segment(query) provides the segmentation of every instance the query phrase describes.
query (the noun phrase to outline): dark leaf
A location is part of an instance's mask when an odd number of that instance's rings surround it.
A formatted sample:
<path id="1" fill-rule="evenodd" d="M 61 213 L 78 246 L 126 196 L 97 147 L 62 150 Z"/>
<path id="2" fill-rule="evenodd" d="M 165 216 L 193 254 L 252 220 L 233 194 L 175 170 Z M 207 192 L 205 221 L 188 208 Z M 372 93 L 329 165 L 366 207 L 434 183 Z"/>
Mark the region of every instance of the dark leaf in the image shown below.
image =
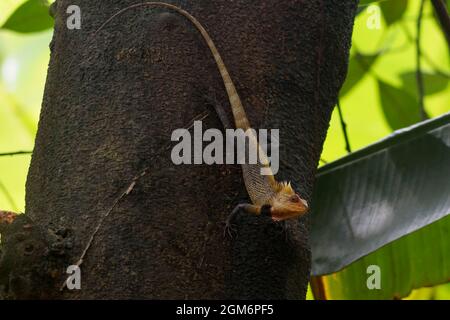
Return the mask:
<path id="1" fill-rule="evenodd" d="M 376 60 L 379 54 L 371 55 L 365 55 L 360 53 L 356 53 L 350 60 L 346 79 L 342 88 L 340 92 L 340 96 L 343 96 L 349 92 L 364 76 L 370 69 Z"/>
<path id="2" fill-rule="evenodd" d="M 421 121 L 421 117 L 418 104 L 415 98 L 402 88 L 398 88 L 391 85 L 380 80 L 378 80 L 379 94 L 384 115 L 390 127 L 394 130 L 409 126 Z"/>
<path id="3" fill-rule="evenodd" d="M 386 1 L 383 1 L 379 3 L 379 5 L 383 14 L 385 21 L 388 26 L 394 23 L 398 20 L 402 18 L 402 17 L 406 11 L 408 3 L 408 0 L 390 0 Z"/>
<path id="4" fill-rule="evenodd" d="M 441 91 L 447 88 L 450 79 L 438 74 L 434 74 L 425 72 L 422 74 L 424 85 L 426 95 L 430 95 Z M 401 78 L 403 82 L 403 87 L 409 89 L 410 92 L 413 93 L 417 92 L 417 80 L 415 70 L 410 72 L 406 72 L 401 74 Z"/>

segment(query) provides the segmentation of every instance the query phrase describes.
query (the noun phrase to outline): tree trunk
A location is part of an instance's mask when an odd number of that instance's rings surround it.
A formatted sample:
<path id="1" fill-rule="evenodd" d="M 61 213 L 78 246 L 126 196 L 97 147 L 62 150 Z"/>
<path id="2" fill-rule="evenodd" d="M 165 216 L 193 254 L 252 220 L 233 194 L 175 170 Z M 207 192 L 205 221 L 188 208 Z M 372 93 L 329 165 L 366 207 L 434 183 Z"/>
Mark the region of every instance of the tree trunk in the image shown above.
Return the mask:
<path id="1" fill-rule="evenodd" d="M 116 17 L 94 37 L 90 37 L 97 28 L 118 10 L 136 2 L 132 0 L 78 1 L 82 15 L 82 30 L 69 30 L 66 26 L 66 10 L 72 1 L 57 0 L 55 33 L 51 45 L 52 52 L 38 132 L 27 183 L 26 214 L 16 219 L 3 233 L 3 254 L 0 266 L 0 296 L 7 298 L 78 298 L 227 299 L 304 299 L 310 272 L 309 226 L 308 215 L 297 221 L 289 221 L 285 234 L 280 225 L 259 217 L 243 215 L 237 221 L 238 237 L 231 240 L 223 238 L 223 222 L 237 202 L 248 201 L 239 165 L 173 165 L 168 146 L 173 130 L 190 126 L 195 118 L 207 112 L 202 128 L 222 128 L 212 104 L 229 109 L 224 86 L 211 55 L 197 30 L 183 17 L 166 9 L 136 8 Z M 352 30 L 357 1 L 327 0 L 313 1 L 297 0 L 225 1 L 172 1 L 190 12 L 205 26 L 217 45 L 236 85 L 253 128 L 279 128 L 281 167 L 277 180 L 291 180 L 296 190 L 306 199 L 310 199 L 315 173 L 332 110 L 345 77 Z M 76 263 L 93 238 L 81 265 L 81 290 L 59 289 L 67 277 L 66 268 Z M 137 180 L 133 179 L 148 167 L 148 174 Z"/>

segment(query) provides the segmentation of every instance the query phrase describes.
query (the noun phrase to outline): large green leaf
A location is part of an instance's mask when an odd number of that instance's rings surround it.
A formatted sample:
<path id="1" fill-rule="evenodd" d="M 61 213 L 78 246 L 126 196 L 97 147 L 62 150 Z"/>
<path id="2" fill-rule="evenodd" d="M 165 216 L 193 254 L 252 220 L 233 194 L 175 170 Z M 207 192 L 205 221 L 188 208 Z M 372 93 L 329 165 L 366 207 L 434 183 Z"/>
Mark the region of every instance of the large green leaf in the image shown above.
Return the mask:
<path id="1" fill-rule="evenodd" d="M 441 219 L 450 213 L 450 114 L 402 130 L 379 142 L 323 167 L 319 170 L 313 200 L 311 241 L 313 258 L 312 275 L 322 275 L 337 272 L 358 259 L 371 253 L 389 243 Z M 428 242 L 423 242 L 417 249 L 417 254 L 429 250 L 440 249 L 431 237 Z M 431 265 L 422 272 L 429 272 L 435 265 Z M 444 234 L 446 241 L 449 242 L 448 234 Z M 450 279 L 450 274 L 446 274 L 446 279 Z"/>
<path id="2" fill-rule="evenodd" d="M 408 3 L 408 0 L 389 0 L 387 1 L 381 1 L 379 4 L 385 20 L 388 26 L 394 23 L 398 20 L 400 20 L 406 11 Z"/>
<path id="3" fill-rule="evenodd" d="M 395 87 L 378 79 L 379 94 L 383 111 L 387 122 L 392 129 L 395 130 L 409 126 L 414 124 L 420 122 L 421 118 L 419 107 L 417 100 L 404 89 Z"/>
<path id="4" fill-rule="evenodd" d="M 324 289 L 325 299 L 397 299 L 406 297 L 414 289 L 429 286 L 434 286 L 449 281 L 450 271 L 450 243 L 449 239 L 450 227 L 450 215 L 440 220 L 398 240 L 391 243 L 352 264 L 337 274 L 321 277 Z M 381 279 L 379 290 L 369 290 L 367 286 L 368 272 L 368 266 L 379 266 Z"/>
<path id="5" fill-rule="evenodd" d="M 8 19 L 1 28 L 23 33 L 28 33 L 40 31 L 48 29 L 52 27 L 54 22 L 52 18 L 50 17 L 48 9 L 48 2 L 40 0 L 28 0 L 20 6 L 17 9 Z"/>

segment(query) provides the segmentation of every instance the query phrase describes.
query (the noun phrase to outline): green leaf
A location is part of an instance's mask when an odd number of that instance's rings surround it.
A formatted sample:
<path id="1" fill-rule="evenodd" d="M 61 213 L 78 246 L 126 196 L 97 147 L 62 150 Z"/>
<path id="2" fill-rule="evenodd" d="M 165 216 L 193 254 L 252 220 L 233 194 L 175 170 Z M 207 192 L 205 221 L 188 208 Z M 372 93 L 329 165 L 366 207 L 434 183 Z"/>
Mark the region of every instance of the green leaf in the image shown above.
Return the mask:
<path id="1" fill-rule="evenodd" d="M 434 94 L 442 91 L 448 87 L 449 83 L 449 79 L 442 75 L 424 72 L 422 74 L 424 84 L 425 94 L 428 95 Z M 408 88 L 411 93 L 417 93 L 417 80 L 415 71 L 406 72 L 401 74 L 400 76 L 402 80 L 404 88 Z"/>
<path id="2" fill-rule="evenodd" d="M 400 20 L 406 11 L 408 3 L 408 0 L 389 0 L 387 1 L 383 1 L 379 3 L 379 5 L 383 14 L 385 21 L 388 26 L 394 23 L 398 20 Z"/>
<path id="3" fill-rule="evenodd" d="M 450 215 L 440 220 L 398 240 L 391 243 L 352 264 L 341 272 L 321 278 L 326 289 L 325 295 L 327 299 L 366 299 L 398 299 L 406 297 L 414 289 L 442 284 L 447 282 L 450 274 L 450 242 L 448 238 L 450 231 Z M 380 290 L 369 290 L 366 283 L 369 276 L 367 272 L 368 266 L 378 266 L 380 271 Z"/>
<path id="4" fill-rule="evenodd" d="M 379 142 L 320 168 L 317 177 L 316 186 L 313 195 L 311 219 L 312 223 L 311 241 L 313 261 L 312 268 L 313 275 L 331 274 L 340 270 L 361 258 L 402 237 L 440 220 L 450 214 L 450 141 L 450 112 L 440 118 L 429 120 L 398 132 Z M 423 268 L 413 272 L 422 272 L 424 276 L 440 270 L 441 274 L 431 277 L 427 285 L 450 279 L 448 218 L 446 224 L 441 228 L 442 234 L 436 231 L 423 239 L 413 242 L 415 256 L 410 255 L 408 249 L 400 249 L 384 258 L 394 266 L 403 268 L 402 272 L 406 273 L 410 272 L 409 268 Z M 414 259 L 420 259 L 434 254 L 439 259 L 447 259 L 435 264 L 428 264 L 424 261 L 407 264 Z M 398 285 L 412 285 L 403 283 L 401 277 L 386 280 Z M 441 256 L 441 250 L 446 249 L 438 242 L 446 242 L 447 256 Z M 355 273 L 354 277 L 359 279 L 360 273 Z"/>
<path id="5" fill-rule="evenodd" d="M 54 22 L 49 14 L 47 2 L 40 0 L 29 0 L 20 6 L 16 10 L 8 19 L 1 28 L 23 33 L 28 33 L 40 31 L 48 29 L 52 27 Z"/>
<path id="6" fill-rule="evenodd" d="M 416 99 L 403 89 L 392 86 L 385 82 L 378 80 L 379 93 L 381 104 L 385 118 L 390 127 L 394 130 L 409 126 L 421 121 L 421 117 L 419 107 Z"/>
<path id="7" fill-rule="evenodd" d="M 356 84 L 360 82 L 364 76 L 370 69 L 380 54 L 368 55 L 363 54 L 359 53 L 354 54 L 350 60 L 346 79 L 340 92 L 340 96 L 346 95 Z"/>

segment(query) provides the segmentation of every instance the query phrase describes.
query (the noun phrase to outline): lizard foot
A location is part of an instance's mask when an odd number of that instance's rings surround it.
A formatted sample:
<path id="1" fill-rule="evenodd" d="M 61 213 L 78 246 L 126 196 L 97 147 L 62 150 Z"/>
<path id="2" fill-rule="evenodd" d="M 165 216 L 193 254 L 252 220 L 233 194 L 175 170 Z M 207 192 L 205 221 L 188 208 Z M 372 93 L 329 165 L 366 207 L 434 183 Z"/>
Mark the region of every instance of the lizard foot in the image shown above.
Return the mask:
<path id="1" fill-rule="evenodd" d="M 248 204 L 238 204 L 233 210 L 226 220 L 225 224 L 224 235 L 225 238 L 228 233 L 228 235 L 231 239 L 233 238 L 233 234 L 237 235 L 237 231 L 235 226 L 233 223 L 238 215 L 240 214 L 242 210 L 244 210 L 247 205 L 248 207 Z"/>
<path id="2" fill-rule="evenodd" d="M 241 212 L 251 213 L 258 214 L 260 213 L 260 207 L 255 206 L 251 204 L 245 203 L 241 203 L 236 206 L 226 220 L 224 234 L 228 234 L 232 239 L 233 237 L 233 233 L 238 233 L 234 225 L 233 227 L 233 222 Z"/>
<path id="3" fill-rule="evenodd" d="M 227 221 L 224 228 L 224 238 L 228 237 L 227 236 L 231 239 L 232 239 L 237 235 L 237 231 L 236 226 L 229 221 Z"/>

